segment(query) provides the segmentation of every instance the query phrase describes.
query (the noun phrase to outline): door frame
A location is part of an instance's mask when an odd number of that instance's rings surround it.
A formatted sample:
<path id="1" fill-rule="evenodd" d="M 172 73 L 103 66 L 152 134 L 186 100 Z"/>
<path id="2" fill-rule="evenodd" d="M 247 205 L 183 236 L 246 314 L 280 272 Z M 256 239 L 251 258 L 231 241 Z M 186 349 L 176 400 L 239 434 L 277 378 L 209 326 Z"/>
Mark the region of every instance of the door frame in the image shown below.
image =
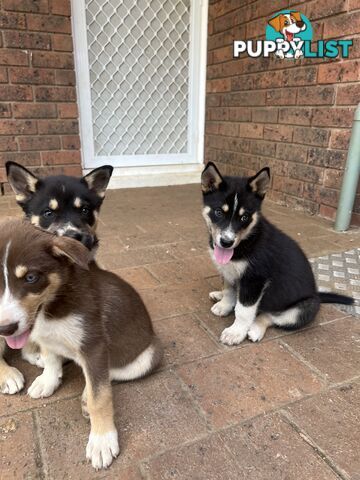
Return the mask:
<path id="1" fill-rule="evenodd" d="M 113 156 L 116 177 L 116 169 L 123 175 L 132 175 L 136 170 L 136 175 L 155 174 L 154 170 L 163 171 L 166 175 L 166 165 L 169 165 L 169 174 L 175 171 L 182 172 L 176 166 L 187 165 L 186 172 L 192 171 L 197 174 L 201 169 L 200 165 L 203 163 L 204 145 L 205 110 L 206 78 L 208 0 L 192 0 L 193 4 L 191 9 L 189 67 L 190 74 L 189 83 L 188 145 L 190 151 L 186 154 L 133 155 L 109 156 L 95 156 L 92 122 L 90 79 L 87 42 L 85 0 L 71 0 L 72 12 L 72 30 L 73 36 L 77 94 L 79 110 L 79 117 L 82 159 L 82 164 L 84 172 L 108 162 Z M 150 169 L 152 165 L 160 167 L 160 169 Z"/>

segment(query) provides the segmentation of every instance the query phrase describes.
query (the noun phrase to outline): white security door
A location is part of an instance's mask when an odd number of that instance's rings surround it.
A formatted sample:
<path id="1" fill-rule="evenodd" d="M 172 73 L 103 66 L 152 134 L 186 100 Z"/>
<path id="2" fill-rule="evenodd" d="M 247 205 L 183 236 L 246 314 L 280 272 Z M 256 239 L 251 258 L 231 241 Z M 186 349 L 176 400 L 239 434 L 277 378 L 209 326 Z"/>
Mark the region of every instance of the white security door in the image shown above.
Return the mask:
<path id="1" fill-rule="evenodd" d="M 73 26 L 83 159 L 84 168 L 93 168 L 108 162 L 115 167 L 127 167 L 157 165 L 192 164 L 202 162 L 202 141 L 205 87 L 206 25 L 206 9 L 200 0 L 72 0 Z"/>

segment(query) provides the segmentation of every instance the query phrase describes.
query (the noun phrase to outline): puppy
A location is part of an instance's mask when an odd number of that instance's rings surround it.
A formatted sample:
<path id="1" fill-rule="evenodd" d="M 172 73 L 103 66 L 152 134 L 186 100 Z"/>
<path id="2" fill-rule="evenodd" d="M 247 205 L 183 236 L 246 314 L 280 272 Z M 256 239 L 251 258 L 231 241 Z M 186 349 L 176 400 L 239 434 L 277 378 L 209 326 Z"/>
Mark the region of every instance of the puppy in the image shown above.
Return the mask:
<path id="1" fill-rule="evenodd" d="M 250 178 L 222 176 L 214 164 L 209 162 L 202 173 L 203 213 L 210 235 L 210 256 L 224 279 L 224 291 L 210 292 L 210 298 L 216 302 L 211 310 L 214 315 L 225 316 L 235 310 L 235 322 L 221 333 L 221 343 L 229 345 L 240 344 L 247 336 L 253 342 L 262 340 L 268 327 L 273 325 L 287 329 L 296 329 L 304 326 L 314 320 L 321 303 L 334 303 L 353 304 L 352 298 L 332 293 L 318 293 L 310 264 L 298 244 L 266 220 L 261 213 L 261 205 L 270 184 L 270 171 L 266 167 Z"/>
<path id="2" fill-rule="evenodd" d="M 306 25 L 301 18 L 301 13 L 294 11 L 287 14 L 280 14 L 273 18 L 268 22 L 277 32 L 281 33 L 285 41 L 290 42 L 297 39 L 296 34 L 306 29 Z M 299 58 L 303 54 L 301 50 L 295 50 L 295 58 Z M 281 58 L 284 58 L 284 53 L 281 49 L 275 54 Z"/>
<path id="3" fill-rule="evenodd" d="M 83 395 L 84 412 L 90 415 L 91 429 L 85 455 L 96 469 L 107 468 L 119 452 L 118 437 L 113 418 L 112 396 L 110 382 L 114 380 L 132 380 L 150 373 L 161 360 L 161 346 L 154 334 L 149 315 L 140 297 L 132 287 L 112 273 L 102 270 L 91 259 L 91 252 L 79 242 L 67 237 L 59 237 L 42 231 L 23 220 L 10 220 L 0 226 L 0 256 L 2 263 L 0 271 L 0 333 L 10 348 L 20 349 L 31 339 L 41 346 L 44 363 L 44 372 L 29 386 L 28 393 L 33 399 L 51 396 L 62 382 L 62 357 L 74 360 L 83 369 L 86 385 Z M 4 393 L 14 393 L 23 389 L 24 379 L 20 371 L 0 359 L 0 384 Z"/>
<path id="4" fill-rule="evenodd" d="M 106 165 L 98 168 L 81 178 L 62 175 L 51 176 L 40 178 L 22 166 L 14 162 L 6 162 L 6 168 L 7 176 L 9 183 L 16 195 L 16 200 L 30 222 L 46 231 L 53 232 L 60 236 L 68 236 L 80 241 L 95 255 L 98 244 L 96 233 L 97 222 L 100 209 L 105 196 L 105 192 L 112 174 L 113 167 Z M 38 347 L 29 341 L 22 351 L 22 357 L 27 361 L 40 367 L 44 367 Z"/>

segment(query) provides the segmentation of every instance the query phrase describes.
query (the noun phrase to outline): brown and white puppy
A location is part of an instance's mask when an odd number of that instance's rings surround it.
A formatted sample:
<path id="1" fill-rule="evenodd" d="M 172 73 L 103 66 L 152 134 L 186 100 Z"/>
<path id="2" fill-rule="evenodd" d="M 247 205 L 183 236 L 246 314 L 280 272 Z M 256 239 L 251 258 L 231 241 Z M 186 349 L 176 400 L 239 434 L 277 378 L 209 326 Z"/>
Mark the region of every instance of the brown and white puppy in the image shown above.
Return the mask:
<path id="1" fill-rule="evenodd" d="M 306 25 L 302 19 L 300 12 L 293 11 L 286 14 L 280 14 L 270 19 L 268 23 L 278 32 L 281 33 L 285 41 L 291 42 L 297 39 L 296 35 L 300 32 L 306 30 Z M 295 51 L 295 58 L 299 58 L 303 54 L 301 49 Z M 278 50 L 277 54 L 280 58 L 284 58 L 284 53 L 282 50 Z"/>
<path id="2" fill-rule="evenodd" d="M 115 275 L 98 267 L 91 259 L 91 252 L 79 242 L 70 238 L 57 236 L 44 232 L 23 220 L 9 220 L 0 226 L 0 334 L 10 348 L 20 349 L 30 340 L 40 345 L 44 363 L 43 373 L 37 377 L 28 389 L 28 393 L 33 399 L 51 396 L 62 382 L 62 358 L 72 359 L 82 368 L 86 382 L 83 398 L 84 412 L 90 415 L 91 430 L 85 454 L 96 469 L 108 467 L 119 453 L 118 434 L 114 424 L 111 385 L 111 380 L 124 381 L 139 378 L 149 373 L 158 365 L 162 353 L 160 343 L 154 333 L 149 315 L 140 297 L 132 287 Z M 0 388 L 3 393 L 16 393 L 24 387 L 24 378 L 20 371 L 8 365 L 0 355 Z"/>

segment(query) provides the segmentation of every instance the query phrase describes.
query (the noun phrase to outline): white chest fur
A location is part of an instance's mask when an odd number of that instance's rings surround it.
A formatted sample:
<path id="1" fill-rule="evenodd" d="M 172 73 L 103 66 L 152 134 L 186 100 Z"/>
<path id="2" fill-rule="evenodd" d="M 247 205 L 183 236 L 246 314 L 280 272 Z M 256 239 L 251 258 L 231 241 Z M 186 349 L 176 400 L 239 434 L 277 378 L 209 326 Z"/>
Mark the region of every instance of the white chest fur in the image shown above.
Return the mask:
<path id="1" fill-rule="evenodd" d="M 225 280 L 229 283 L 233 285 L 238 282 L 245 272 L 248 265 L 247 260 L 231 261 L 225 265 L 219 265 L 215 259 L 213 250 L 209 249 L 211 259 L 218 270 Z"/>
<path id="2" fill-rule="evenodd" d="M 84 333 L 84 324 L 82 316 L 78 315 L 72 315 L 59 319 L 47 319 L 42 312 L 41 312 L 36 320 L 35 325 L 31 334 L 31 339 L 37 343 L 44 346 L 47 349 L 61 356 L 72 359 L 76 361 L 80 350 Z"/>

